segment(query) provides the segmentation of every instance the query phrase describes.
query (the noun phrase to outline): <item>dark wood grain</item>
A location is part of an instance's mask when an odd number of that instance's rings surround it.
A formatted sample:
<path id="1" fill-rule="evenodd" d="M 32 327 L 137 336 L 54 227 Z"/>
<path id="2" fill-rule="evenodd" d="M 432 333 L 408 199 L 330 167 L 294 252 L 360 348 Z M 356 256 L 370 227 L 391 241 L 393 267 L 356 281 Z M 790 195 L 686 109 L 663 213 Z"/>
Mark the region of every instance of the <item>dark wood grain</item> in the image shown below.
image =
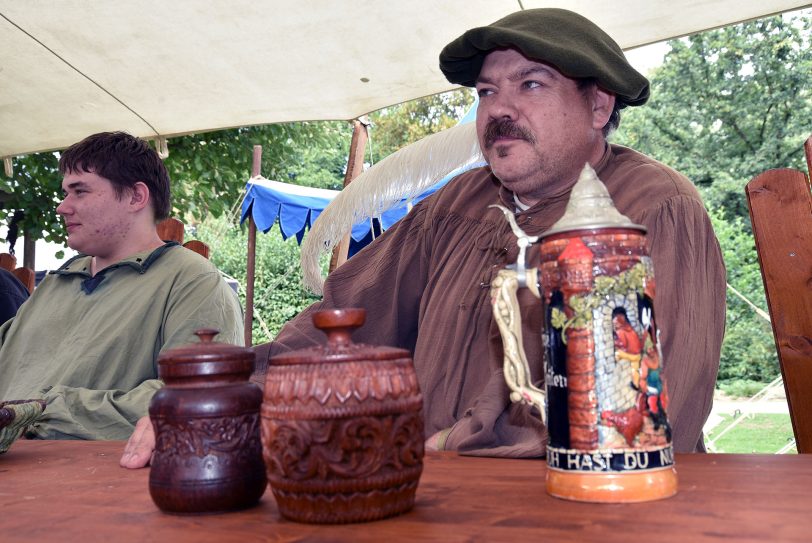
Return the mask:
<path id="1" fill-rule="evenodd" d="M 760 174 L 747 184 L 746 190 L 755 240 L 780 364 L 798 450 L 802 453 L 812 453 L 812 198 L 808 176 L 802 172 L 790 169 L 773 169 Z M 805 144 L 806 152 L 812 155 L 812 136 Z"/>
<path id="2" fill-rule="evenodd" d="M 208 245 L 203 242 L 199 240 L 190 240 L 183 244 L 184 247 L 197 253 L 204 257 L 204 258 L 209 259 L 210 253 L 210 249 Z"/>
<path id="3" fill-rule="evenodd" d="M 12 270 L 12 274 L 25 286 L 29 293 L 33 292 L 34 288 L 35 288 L 36 276 L 34 271 L 28 268 L 24 267 L 19 267 Z"/>
<path id="4" fill-rule="evenodd" d="M 148 469 L 126 470 L 117 465 L 123 442 L 19 441 L 0 460 L 0 541 L 171 541 L 175 542 L 252 541 L 549 541 L 680 541 L 809 541 L 812 530 L 812 455 L 676 455 L 681 488 L 674 498 L 641 504 L 605 505 L 570 502 L 553 498 L 544 493 L 545 462 L 539 461 L 464 457 L 451 453 L 427 454 L 414 510 L 404 515 L 372 523 L 322 526 L 297 523 L 281 519 L 270 491 L 266 493 L 257 507 L 241 512 L 204 516 L 173 516 L 158 511 L 148 494 Z"/>
<path id="5" fill-rule="evenodd" d="M 160 222 L 157 226 L 157 231 L 160 238 L 165 241 L 174 241 L 182 245 L 184 241 L 184 225 L 179 219 L 169 217 Z"/>
<path id="6" fill-rule="evenodd" d="M 9 271 L 13 271 L 16 267 L 17 263 L 17 259 L 14 255 L 7 253 L 0 253 L 0 267 Z"/>

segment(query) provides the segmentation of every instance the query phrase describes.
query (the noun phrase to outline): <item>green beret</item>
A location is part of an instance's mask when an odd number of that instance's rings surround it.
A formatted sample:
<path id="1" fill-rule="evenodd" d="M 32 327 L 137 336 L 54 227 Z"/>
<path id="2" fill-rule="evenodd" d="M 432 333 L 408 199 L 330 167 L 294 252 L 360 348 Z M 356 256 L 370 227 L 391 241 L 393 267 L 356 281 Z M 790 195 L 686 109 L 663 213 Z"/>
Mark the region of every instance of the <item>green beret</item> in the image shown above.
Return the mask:
<path id="1" fill-rule="evenodd" d="M 649 98 L 649 81 L 630 65 L 618 44 L 606 33 L 586 18 L 568 10 L 553 8 L 540 8 L 516 12 L 490 25 L 469 30 L 445 47 L 440 54 L 440 68 L 451 83 L 474 87 L 485 57 L 492 50 L 502 48 L 515 48 L 531 59 L 553 65 L 563 74 L 572 78 L 595 78 L 600 87 L 616 94 L 621 107 L 641 105 Z"/>

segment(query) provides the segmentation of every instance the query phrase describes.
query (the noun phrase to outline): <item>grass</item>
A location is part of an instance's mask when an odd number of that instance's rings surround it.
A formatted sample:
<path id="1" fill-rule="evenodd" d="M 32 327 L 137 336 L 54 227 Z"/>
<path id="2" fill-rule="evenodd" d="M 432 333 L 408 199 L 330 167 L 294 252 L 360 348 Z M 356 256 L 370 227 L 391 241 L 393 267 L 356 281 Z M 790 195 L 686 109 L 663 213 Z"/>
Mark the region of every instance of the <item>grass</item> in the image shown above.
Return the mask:
<path id="1" fill-rule="evenodd" d="M 773 454 L 777 452 L 793 438 L 793 433 L 789 415 L 783 414 L 756 414 L 746 417 L 733 428 L 722 436 L 714 445 L 714 452 L 721 453 L 762 453 Z M 707 444 L 734 422 L 734 417 L 730 415 L 722 415 L 723 421 L 714 428 L 706 438 Z M 793 453 L 797 452 L 794 447 L 788 452 Z"/>

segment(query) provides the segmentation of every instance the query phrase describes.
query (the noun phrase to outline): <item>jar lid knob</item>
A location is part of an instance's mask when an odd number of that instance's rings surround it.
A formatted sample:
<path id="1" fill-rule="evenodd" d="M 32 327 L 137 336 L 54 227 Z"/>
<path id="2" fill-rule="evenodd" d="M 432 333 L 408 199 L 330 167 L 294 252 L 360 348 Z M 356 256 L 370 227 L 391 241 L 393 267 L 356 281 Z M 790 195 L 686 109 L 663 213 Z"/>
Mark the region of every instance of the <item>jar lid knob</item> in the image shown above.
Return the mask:
<path id="1" fill-rule="evenodd" d="M 204 328 L 196 330 L 194 333 L 199 337 L 201 343 L 208 344 L 212 343 L 215 336 L 221 332 L 217 329 L 211 328 Z"/>
<path id="2" fill-rule="evenodd" d="M 342 309 L 323 310 L 313 313 L 313 322 L 315 326 L 324 332 L 327 336 L 327 343 L 330 348 L 340 348 L 345 347 L 351 344 L 351 338 L 353 331 L 364 324 L 366 311 L 362 308 L 348 308 Z"/>

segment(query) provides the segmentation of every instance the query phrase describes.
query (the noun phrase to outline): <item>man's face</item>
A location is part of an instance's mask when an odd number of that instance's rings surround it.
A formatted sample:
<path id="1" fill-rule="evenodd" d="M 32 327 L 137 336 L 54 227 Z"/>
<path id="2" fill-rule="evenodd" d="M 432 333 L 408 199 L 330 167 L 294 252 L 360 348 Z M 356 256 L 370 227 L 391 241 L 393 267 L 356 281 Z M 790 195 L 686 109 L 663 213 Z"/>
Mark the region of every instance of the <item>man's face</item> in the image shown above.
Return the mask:
<path id="1" fill-rule="evenodd" d="M 128 209 L 128 192 L 126 191 L 120 200 L 116 195 L 112 183 L 107 179 L 91 172 L 79 171 L 70 171 L 63 178 L 62 186 L 64 197 L 56 211 L 64 219 L 68 236 L 68 246 L 82 253 L 94 256 L 104 257 L 115 252 L 119 247 L 123 246 L 131 227 L 130 220 L 131 214 Z"/>
<path id="2" fill-rule="evenodd" d="M 594 114 L 594 89 L 584 92 L 578 88 L 576 80 L 566 77 L 551 65 L 531 60 L 516 50 L 494 50 L 486 56 L 476 84 L 479 100 L 476 124 L 480 147 L 494 174 L 510 190 L 517 194 L 524 203 L 532 205 L 543 197 L 558 194 L 569 189 L 576 180 L 585 163 L 597 161 L 604 150 L 604 140 L 601 129 L 605 123 L 603 116 Z"/>

